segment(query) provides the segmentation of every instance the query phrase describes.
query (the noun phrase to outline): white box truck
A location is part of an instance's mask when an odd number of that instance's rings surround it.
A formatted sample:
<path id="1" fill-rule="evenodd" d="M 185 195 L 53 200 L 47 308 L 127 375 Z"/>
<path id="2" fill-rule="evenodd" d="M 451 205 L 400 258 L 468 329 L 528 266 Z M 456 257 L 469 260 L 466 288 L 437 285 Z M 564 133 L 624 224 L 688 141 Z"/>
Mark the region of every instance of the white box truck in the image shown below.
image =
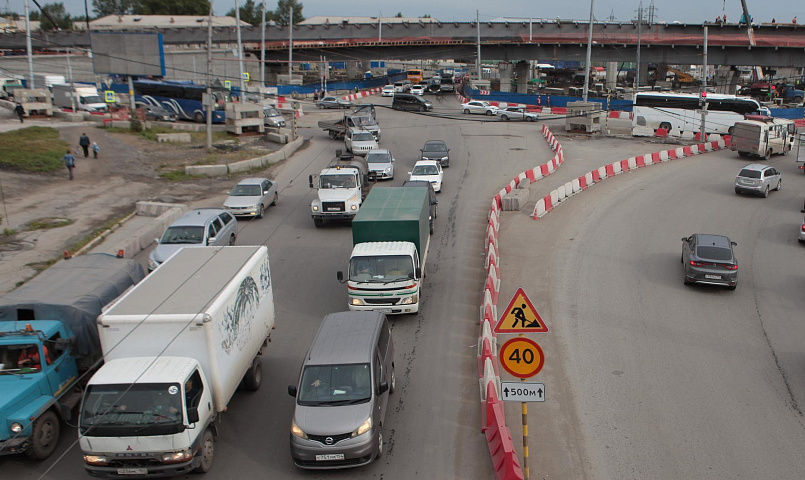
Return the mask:
<path id="1" fill-rule="evenodd" d="M 104 102 L 95 86 L 87 85 L 58 84 L 52 86 L 53 105 L 58 108 L 68 108 L 83 111 L 97 113 L 108 112 L 108 105 Z"/>
<path id="2" fill-rule="evenodd" d="M 228 246 L 224 247 L 186 247 L 179 251 L 98 317 L 98 326 L 105 363 L 89 381 L 82 402 L 79 420 L 79 443 L 84 456 L 85 469 L 90 475 L 107 478 L 134 476 L 141 478 L 179 475 L 192 471 L 204 473 L 212 467 L 219 418 L 238 387 L 253 391 L 259 389 L 262 372 L 260 358 L 274 324 L 273 292 L 267 248 L 263 246 Z"/>

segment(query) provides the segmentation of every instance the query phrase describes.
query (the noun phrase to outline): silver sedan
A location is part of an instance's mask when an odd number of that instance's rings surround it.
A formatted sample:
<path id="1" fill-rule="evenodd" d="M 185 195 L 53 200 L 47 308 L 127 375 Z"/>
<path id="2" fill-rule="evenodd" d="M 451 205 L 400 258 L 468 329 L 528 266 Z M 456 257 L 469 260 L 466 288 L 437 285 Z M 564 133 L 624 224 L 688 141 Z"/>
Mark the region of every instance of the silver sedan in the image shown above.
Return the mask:
<path id="1" fill-rule="evenodd" d="M 326 96 L 316 101 L 316 106 L 319 108 L 341 108 L 345 109 L 353 107 L 353 102 L 346 100 L 333 96 Z"/>
<path id="2" fill-rule="evenodd" d="M 502 110 L 498 110 L 497 114 L 502 120 L 507 121 L 511 120 L 524 121 L 534 121 L 538 119 L 538 116 L 536 114 L 526 111 L 525 107 L 521 107 L 511 106 L 513 107 L 508 107 Z"/>
<path id="3" fill-rule="evenodd" d="M 263 218 L 265 208 L 269 205 L 277 205 L 278 201 L 278 197 L 277 184 L 268 179 L 262 178 L 248 178 L 241 181 L 230 191 L 229 195 L 224 202 L 223 208 L 236 216 Z"/>

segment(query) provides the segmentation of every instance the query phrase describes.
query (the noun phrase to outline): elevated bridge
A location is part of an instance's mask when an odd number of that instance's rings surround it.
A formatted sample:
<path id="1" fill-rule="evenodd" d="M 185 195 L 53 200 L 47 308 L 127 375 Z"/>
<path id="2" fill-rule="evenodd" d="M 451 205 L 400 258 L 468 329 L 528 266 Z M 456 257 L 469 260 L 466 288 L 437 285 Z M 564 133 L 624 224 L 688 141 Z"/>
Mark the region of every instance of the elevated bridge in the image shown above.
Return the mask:
<path id="1" fill-rule="evenodd" d="M 345 24 L 297 25 L 293 27 L 293 61 L 319 61 L 323 55 L 328 61 L 386 59 L 409 60 L 451 58 L 475 61 L 477 26 L 474 22 L 376 24 Z M 754 46 L 750 42 L 746 26 L 734 24 L 662 24 L 642 25 L 640 34 L 641 58 L 643 62 L 674 64 L 700 64 L 702 60 L 705 26 L 708 26 L 708 63 L 727 65 L 757 65 L 777 67 L 805 67 L 805 26 L 792 24 L 754 25 Z M 480 24 L 482 60 L 584 60 L 586 52 L 588 25 L 586 21 L 525 21 L 514 22 L 484 22 Z M 634 62 L 637 54 L 638 28 L 637 23 L 595 22 L 593 31 L 592 61 Z M 66 32 L 35 32 L 32 41 L 35 50 L 91 47 L 87 32 L 70 31 Z M 203 50 L 207 40 L 207 28 L 201 24 L 198 28 L 143 30 L 162 33 L 165 45 Z M 266 29 L 266 59 L 273 61 L 286 61 L 288 57 L 289 27 L 271 26 Z M 260 26 L 242 28 L 243 48 L 259 57 L 261 34 Z M 0 50 L 19 53 L 25 50 L 25 34 L 0 34 Z M 236 43 L 236 29 L 232 28 L 214 28 L 212 42 L 217 46 Z"/>

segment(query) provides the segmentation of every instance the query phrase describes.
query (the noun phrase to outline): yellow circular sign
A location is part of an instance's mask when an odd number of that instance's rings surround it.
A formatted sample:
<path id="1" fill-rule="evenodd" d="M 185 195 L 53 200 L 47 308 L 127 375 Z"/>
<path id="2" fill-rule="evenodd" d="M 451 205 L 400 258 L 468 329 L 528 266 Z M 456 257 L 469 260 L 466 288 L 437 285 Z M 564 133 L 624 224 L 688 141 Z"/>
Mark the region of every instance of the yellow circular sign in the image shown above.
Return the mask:
<path id="1" fill-rule="evenodd" d="M 500 350 L 499 357 L 501 364 L 506 371 L 512 375 L 519 378 L 529 378 L 540 372 L 544 365 L 544 355 L 542 350 L 536 342 L 526 337 L 517 337 L 511 339 L 504 343 Z"/>

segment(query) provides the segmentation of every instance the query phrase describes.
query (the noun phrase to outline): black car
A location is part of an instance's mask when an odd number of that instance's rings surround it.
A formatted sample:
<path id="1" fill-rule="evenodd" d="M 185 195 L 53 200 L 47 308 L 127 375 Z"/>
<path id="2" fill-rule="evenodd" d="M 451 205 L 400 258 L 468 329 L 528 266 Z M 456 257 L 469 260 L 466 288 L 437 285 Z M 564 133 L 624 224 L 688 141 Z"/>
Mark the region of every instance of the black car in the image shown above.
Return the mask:
<path id="1" fill-rule="evenodd" d="M 177 114 L 162 107 L 158 106 L 143 104 L 138 104 L 137 107 L 143 109 L 146 121 L 161 121 L 176 122 L 178 118 Z"/>
<path id="2" fill-rule="evenodd" d="M 684 269 L 684 284 L 689 285 L 693 283 L 698 283 L 727 286 L 731 291 L 737 287 L 738 265 L 733 249 L 737 244 L 725 236 L 708 234 L 695 234 L 688 237 L 682 238 L 683 246 L 681 259 Z"/>
<path id="3" fill-rule="evenodd" d="M 446 145 L 444 141 L 440 140 L 427 140 L 420 151 L 421 153 L 421 160 L 430 160 L 439 161 L 443 167 L 449 167 L 450 163 L 449 153 L 450 149 Z"/>
<path id="4" fill-rule="evenodd" d="M 438 206 L 438 199 L 436 198 L 436 194 L 431 183 L 427 181 L 417 180 L 407 180 L 401 186 L 406 187 L 427 188 L 429 193 L 429 201 L 430 205 L 429 218 L 429 222 L 430 234 L 433 234 L 434 230 L 434 221 L 437 216 Z"/>
<path id="5" fill-rule="evenodd" d="M 425 112 L 433 109 L 432 103 L 420 96 L 406 93 L 395 93 L 392 103 L 392 108 L 396 110 L 404 110 Z"/>

